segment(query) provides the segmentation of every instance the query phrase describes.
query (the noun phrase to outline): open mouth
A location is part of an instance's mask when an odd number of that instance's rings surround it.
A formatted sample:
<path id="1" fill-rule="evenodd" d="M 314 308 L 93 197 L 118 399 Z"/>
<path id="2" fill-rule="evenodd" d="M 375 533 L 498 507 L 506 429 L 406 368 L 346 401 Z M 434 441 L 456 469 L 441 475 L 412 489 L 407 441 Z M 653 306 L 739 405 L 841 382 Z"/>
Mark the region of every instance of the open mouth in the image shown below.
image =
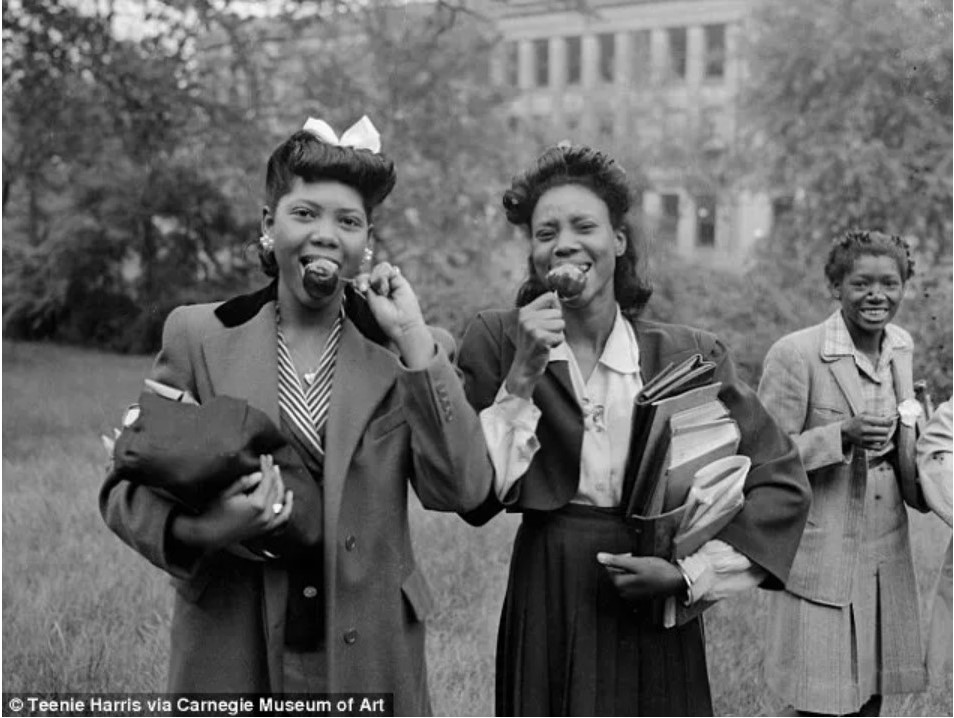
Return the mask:
<path id="1" fill-rule="evenodd" d="M 300 261 L 303 286 L 308 295 L 313 299 L 320 299 L 333 294 L 339 282 L 340 266 L 336 261 L 322 256 L 305 256 Z"/>
<path id="2" fill-rule="evenodd" d="M 578 263 L 574 262 L 561 262 L 551 266 L 549 272 L 551 274 L 556 271 L 564 271 L 571 272 L 575 269 L 578 270 L 584 274 L 588 273 L 592 267 L 592 263 L 586 262 L 582 262 Z"/>
<path id="3" fill-rule="evenodd" d="M 586 284 L 587 274 L 592 265 L 588 263 L 579 264 L 569 263 L 564 263 L 552 268 L 547 274 L 546 281 L 549 289 L 557 293 L 558 297 L 565 300 L 575 298 L 582 294 Z"/>
<path id="4" fill-rule="evenodd" d="M 311 255 L 307 255 L 300 258 L 301 270 L 303 274 L 307 272 L 316 272 L 320 274 L 330 274 L 340 271 L 340 264 L 334 260 L 324 256 Z"/>
<path id="5" fill-rule="evenodd" d="M 888 309 L 884 307 L 872 307 L 868 308 L 862 308 L 858 311 L 862 317 L 868 321 L 877 323 L 886 320 L 889 314 Z"/>

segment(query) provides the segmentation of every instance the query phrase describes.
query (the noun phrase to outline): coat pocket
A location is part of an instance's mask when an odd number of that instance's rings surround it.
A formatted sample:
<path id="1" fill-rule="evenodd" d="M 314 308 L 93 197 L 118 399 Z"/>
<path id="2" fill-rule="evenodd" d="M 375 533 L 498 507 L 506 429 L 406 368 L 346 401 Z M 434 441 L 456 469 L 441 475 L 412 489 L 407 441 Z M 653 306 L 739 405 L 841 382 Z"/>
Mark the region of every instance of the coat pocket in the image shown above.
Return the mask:
<path id="1" fill-rule="evenodd" d="M 368 436 L 371 440 L 377 439 L 395 430 L 401 426 L 407 424 L 404 408 L 399 406 L 387 413 L 372 420 L 368 426 L 367 430 Z"/>
<path id="2" fill-rule="evenodd" d="M 814 428 L 844 421 L 850 417 L 850 410 L 846 407 L 833 407 L 820 405 L 816 405 L 811 407 L 808 418 L 806 428 Z"/>
<path id="3" fill-rule="evenodd" d="M 423 574 L 419 569 L 415 568 L 413 572 L 402 583 L 401 590 L 405 600 L 410 609 L 411 618 L 418 622 L 423 622 L 432 611 L 434 606 L 434 600 Z"/>

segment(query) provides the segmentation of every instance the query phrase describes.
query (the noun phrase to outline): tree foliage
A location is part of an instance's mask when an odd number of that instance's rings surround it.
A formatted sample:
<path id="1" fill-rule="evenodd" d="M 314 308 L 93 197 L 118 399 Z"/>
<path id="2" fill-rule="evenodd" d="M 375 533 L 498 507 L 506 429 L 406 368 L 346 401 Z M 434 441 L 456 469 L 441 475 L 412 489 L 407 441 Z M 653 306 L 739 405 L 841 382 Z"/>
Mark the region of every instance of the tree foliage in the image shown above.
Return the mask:
<path id="1" fill-rule="evenodd" d="M 182 301 L 220 298 L 229 291 L 260 283 L 246 248 L 257 236 L 263 193 L 265 160 L 274 146 L 311 115 L 323 117 L 340 130 L 365 113 L 372 117 L 399 169 L 399 187 L 375 218 L 379 256 L 399 261 L 418 286 L 431 319 L 458 326 L 471 303 L 451 302 L 461 287 L 484 275 L 494 278 L 492 243 L 501 235 L 496 209 L 505 146 L 495 112 L 502 99 L 486 80 L 491 29 L 455 2 L 413 4 L 288 0 L 282 13 L 263 17 L 236 12 L 230 0 L 155 0 L 146 4 L 149 14 L 134 37 L 119 37 L 109 2 L 98 12 L 49 0 L 4 6 L 4 211 L 8 241 L 4 242 L 4 325 L 14 335 L 95 342 L 126 350 L 152 350 L 165 312 Z"/>
<path id="2" fill-rule="evenodd" d="M 755 14 L 746 64 L 749 70 L 741 113 L 748 139 L 745 151 L 747 179 L 754 186 L 794 198 L 791 211 L 779 219 L 741 281 L 723 279 L 717 293 L 727 323 L 747 330 L 737 338 L 752 367 L 777 336 L 821 320 L 833 310 L 822 269 L 831 240 L 851 227 L 869 228 L 902 235 L 912 244 L 917 270 L 897 320 L 911 332 L 916 342 L 915 376 L 929 381 L 936 396 L 951 393 L 952 40 L 950 4 L 939 0 L 807 0 L 797 3 L 767 0 Z"/>
<path id="3" fill-rule="evenodd" d="M 747 152 L 756 182 L 795 196 L 793 220 L 798 236 L 778 238 L 808 257 L 833 236 L 856 226 L 875 228 L 912 238 L 932 260 L 950 255 L 952 176 L 952 5 L 942 0 L 807 0 L 798 3 L 768 0 L 754 17 L 748 61 L 749 74 L 742 115 L 748 122 L 750 145 Z"/>

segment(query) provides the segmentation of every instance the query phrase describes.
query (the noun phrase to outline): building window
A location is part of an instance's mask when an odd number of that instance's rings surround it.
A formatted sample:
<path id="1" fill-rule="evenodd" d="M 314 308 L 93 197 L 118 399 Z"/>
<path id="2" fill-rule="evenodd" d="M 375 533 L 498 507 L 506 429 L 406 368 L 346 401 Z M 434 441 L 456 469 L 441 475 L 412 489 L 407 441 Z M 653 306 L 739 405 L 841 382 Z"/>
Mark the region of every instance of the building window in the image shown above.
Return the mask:
<path id="1" fill-rule="evenodd" d="M 685 27 L 667 29 L 668 45 L 668 67 L 670 79 L 679 80 L 684 80 L 686 76 L 687 54 L 687 35 Z"/>
<path id="2" fill-rule="evenodd" d="M 599 73 L 601 81 L 608 83 L 614 82 L 615 58 L 615 36 L 611 33 L 598 34 L 599 62 Z"/>
<path id="3" fill-rule="evenodd" d="M 658 236 L 663 242 L 675 243 L 677 235 L 680 208 L 679 195 L 674 193 L 661 194 L 661 215 L 658 230 Z"/>
<path id="4" fill-rule="evenodd" d="M 700 247 L 714 247 L 715 243 L 716 204 L 715 197 L 711 195 L 705 195 L 696 197 L 696 245 Z"/>
<path id="5" fill-rule="evenodd" d="M 566 72 L 567 84 L 572 85 L 581 83 L 582 69 L 582 54 L 581 37 L 576 36 L 566 38 L 566 57 L 567 63 Z"/>
<path id="6" fill-rule="evenodd" d="M 630 74 L 633 85 L 647 84 L 651 77 L 651 35 L 648 29 L 632 31 L 630 41 Z"/>
<path id="7" fill-rule="evenodd" d="M 722 24 L 705 26 L 705 48 L 704 75 L 705 79 L 720 79 L 724 77 L 725 67 L 725 34 L 726 26 Z"/>
<path id="8" fill-rule="evenodd" d="M 579 115 L 575 113 L 565 115 L 565 129 L 570 135 L 575 134 L 579 129 L 581 124 Z M 574 139 L 571 135 L 570 139 Z"/>
<path id="9" fill-rule="evenodd" d="M 508 86 L 515 87 L 519 86 L 519 44 L 515 41 L 509 41 L 505 43 L 504 59 L 505 69 L 505 81 Z"/>
<path id="10" fill-rule="evenodd" d="M 549 42 L 547 38 L 534 40 L 533 44 L 535 83 L 536 87 L 545 87 L 549 85 Z"/>
<path id="11" fill-rule="evenodd" d="M 772 227 L 774 231 L 785 223 L 791 220 L 794 204 L 792 196 L 781 196 L 773 199 L 771 207 L 772 215 Z"/>
<path id="12" fill-rule="evenodd" d="M 615 127 L 613 115 L 606 114 L 599 117 L 599 132 L 600 140 L 604 142 L 612 141 Z"/>

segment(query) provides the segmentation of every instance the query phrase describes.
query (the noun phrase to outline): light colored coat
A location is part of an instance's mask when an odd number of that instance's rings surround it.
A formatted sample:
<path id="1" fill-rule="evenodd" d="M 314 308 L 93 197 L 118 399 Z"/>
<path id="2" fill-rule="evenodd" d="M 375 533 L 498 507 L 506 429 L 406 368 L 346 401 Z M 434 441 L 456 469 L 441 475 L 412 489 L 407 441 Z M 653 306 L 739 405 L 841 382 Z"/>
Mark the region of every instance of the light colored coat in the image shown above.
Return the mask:
<path id="1" fill-rule="evenodd" d="M 842 446 L 841 424 L 851 417 L 864 412 L 863 392 L 854 359 L 850 356 L 830 356 L 824 352 L 825 323 L 787 335 L 771 347 L 765 359 L 758 395 L 781 426 L 795 441 L 812 486 L 813 499 L 807 523 L 786 586 L 789 592 L 822 603 L 845 605 L 848 600 L 854 564 L 859 554 L 867 474 L 867 452 L 856 447 L 846 454 Z M 912 343 L 905 330 L 895 327 L 906 339 L 905 346 L 896 350 L 892 364 L 895 391 L 899 402 L 914 396 L 912 377 Z M 898 538 L 898 550 L 910 555 L 907 526 Z M 898 432 L 911 431 L 899 423 Z"/>
<path id="2" fill-rule="evenodd" d="M 786 591 L 802 599 L 833 607 L 848 607 L 852 596 L 852 582 L 863 548 L 866 491 L 868 473 L 866 451 L 856 447 L 844 453 L 840 424 L 865 410 L 861 382 L 853 356 L 825 354 L 826 327 L 824 323 L 788 335 L 772 346 L 766 357 L 758 393 L 764 405 L 795 441 L 811 483 L 813 499 L 804 532 L 786 584 Z M 882 644 L 891 663 L 881 667 L 884 692 L 903 692 L 920 689 L 923 683 L 923 666 L 919 649 L 918 601 L 905 508 L 899 498 L 895 510 L 899 519 L 895 529 L 885 539 L 889 558 L 878 565 Z M 903 346 L 895 351 L 892 367 L 897 402 L 913 397 L 911 337 L 902 329 L 894 328 L 905 340 Z M 807 645 L 790 647 L 792 667 L 802 660 L 812 660 L 814 641 L 825 642 L 826 636 L 806 636 Z M 896 446 L 914 446 L 909 437 L 895 436 Z M 898 432 L 913 432 L 899 422 Z"/>
<path id="3" fill-rule="evenodd" d="M 396 715 L 430 714 L 424 654 L 424 622 L 433 602 L 412 550 L 408 526 L 407 489 L 410 482 L 426 508 L 459 512 L 478 506 L 491 489 L 492 473 L 477 417 L 466 401 L 460 381 L 443 347 L 423 371 L 405 370 L 396 355 L 366 337 L 346 318 L 339 347 L 326 432 L 326 459 L 323 485 L 326 648 L 329 692 L 393 692 Z M 288 575 L 279 562 L 250 562 L 222 552 L 194 560 L 177 551 L 167 532 L 173 505 L 153 493 L 109 476 L 101 493 L 101 510 L 108 524 L 121 538 L 156 565 L 173 575 L 177 593 L 172 627 L 169 690 L 175 692 L 281 692 Z M 192 392 L 201 403 L 219 394 L 243 398 L 279 423 L 274 302 L 237 306 L 250 317 L 234 326 L 223 324 L 211 305 L 180 307 L 169 316 L 152 379 Z"/>

